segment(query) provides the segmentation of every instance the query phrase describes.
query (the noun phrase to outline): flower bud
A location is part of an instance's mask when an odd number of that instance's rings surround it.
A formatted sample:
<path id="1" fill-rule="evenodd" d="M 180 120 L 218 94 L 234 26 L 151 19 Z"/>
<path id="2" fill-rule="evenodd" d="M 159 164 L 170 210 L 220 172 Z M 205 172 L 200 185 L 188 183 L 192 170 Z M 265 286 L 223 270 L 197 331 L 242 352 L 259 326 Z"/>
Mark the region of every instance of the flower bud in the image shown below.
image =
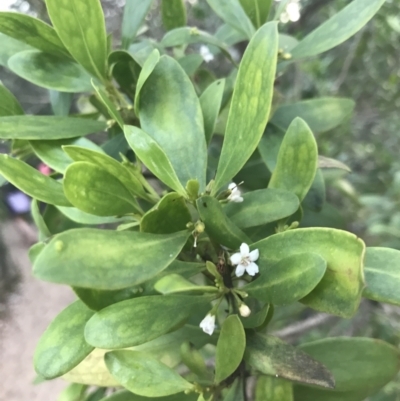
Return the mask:
<path id="1" fill-rule="evenodd" d="M 239 308 L 239 312 L 242 317 L 247 317 L 251 314 L 251 310 L 250 309 L 246 304 L 242 303 Z"/>

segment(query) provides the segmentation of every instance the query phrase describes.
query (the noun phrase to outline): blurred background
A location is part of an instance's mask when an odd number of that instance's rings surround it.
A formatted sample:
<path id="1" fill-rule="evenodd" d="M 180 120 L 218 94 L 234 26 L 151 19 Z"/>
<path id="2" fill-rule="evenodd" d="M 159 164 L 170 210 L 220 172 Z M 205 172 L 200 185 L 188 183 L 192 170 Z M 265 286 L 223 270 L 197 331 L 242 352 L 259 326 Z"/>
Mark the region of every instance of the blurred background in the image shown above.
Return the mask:
<path id="1" fill-rule="evenodd" d="M 368 246 L 385 246 L 400 250 L 400 0 L 387 0 L 377 15 L 358 33 L 342 45 L 319 56 L 294 64 L 279 80 L 279 95 L 286 103 L 315 97 L 334 96 L 352 98 L 356 103 L 355 112 L 339 127 L 317 136 L 320 154 L 340 160 L 352 169 L 350 175 L 338 170 L 328 171 L 325 175 L 328 202 L 335 211 L 335 226 L 355 233 L 366 241 Z M 30 265 L 26 255 L 28 247 L 36 241 L 36 233 L 31 223 L 28 203 L 20 199 L 21 210 L 12 206 L 17 192 L 6 183 L 1 182 L 0 193 L 0 360 L 9 362 L 0 364 L 0 398 L 9 401 L 57 399 L 59 390 L 65 385 L 61 382 L 32 385 L 35 378 L 31 362 L 34 346 L 41 333 L 51 320 L 74 296 L 69 289 L 35 281 L 30 274 Z M 365 301 L 355 319 L 345 320 L 313 313 L 301 306 L 278 309 L 271 329 L 284 339 L 296 343 L 326 336 L 347 335 L 370 336 L 384 339 L 398 346 L 400 342 L 400 308 Z M 281 17 L 280 32 L 301 38 L 348 4 L 351 0 L 289 0 Z M 0 80 L 18 99 L 27 114 L 52 114 L 48 91 L 41 89 L 18 77 L 7 69 L 6 58 L 0 56 Z M 211 11 L 205 0 L 187 0 L 189 24 L 214 33 L 222 23 Z M 0 11 L 16 10 L 48 21 L 43 0 L 0 0 Z M 113 42 L 118 45 L 124 0 L 102 0 L 108 31 L 113 33 Z M 164 35 L 159 9 L 159 1 L 155 1 L 140 39 L 159 39 Z M 369 401 L 400 401 L 400 378 L 388 386 Z M 206 64 L 217 77 L 227 73 L 224 61 L 217 56 Z M 233 55 L 240 56 L 246 45 L 239 43 L 232 48 Z M 8 151 L 7 144 L 0 143 L 1 152 Z M 330 220 L 331 213 L 317 218 Z M 275 0 L 274 8 L 279 7 L 280 2 Z M 25 152 L 17 146 L 15 152 Z M 34 166 L 37 160 L 29 158 Z"/>

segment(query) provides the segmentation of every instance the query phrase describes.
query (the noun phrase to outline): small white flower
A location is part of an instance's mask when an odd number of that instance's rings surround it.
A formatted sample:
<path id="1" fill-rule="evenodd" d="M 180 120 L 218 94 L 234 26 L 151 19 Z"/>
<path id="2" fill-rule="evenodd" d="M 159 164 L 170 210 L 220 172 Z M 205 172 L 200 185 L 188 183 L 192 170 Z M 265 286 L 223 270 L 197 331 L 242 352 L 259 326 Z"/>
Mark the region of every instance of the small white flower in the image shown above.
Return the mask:
<path id="1" fill-rule="evenodd" d="M 201 321 L 200 326 L 200 328 L 206 333 L 210 335 L 212 335 L 216 326 L 215 325 L 215 315 L 209 314 L 205 315 L 207 316 Z"/>
<path id="2" fill-rule="evenodd" d="M 258 266 L 255 262 L 259 257 L 259 250 L 257 249 L 250 252 L 249 246 L 245 243 L 242 243 L 240 247 L 240 252 L 233 254 L 230 258 L 232 265 L 237 265 L 235 273 L 237 277 L 241 277 L 246 271 L 249 275 L 253 276 L 259 272 Z"/>
<path id="3" fill-rule="evenodd" d="M 200 48 L 199 52 L 201 56 L 202 56 L 204 61 L 207 63 L 213 60 L 214 60 L 214 55 L 213 55 L 208 47 L 209 46 L 201 45 Z"/>
<path id="4" fill-rule="evenodd" d="M 242 317 L 247 317 L 251 314 L 251 310 L 250 309 L 246 304 L 242 303 L 239 308 L 239 312 Z"/>
<path id="5" fill-rule="evenodd" d="M 243 197 L 241 196 L 241 192 L 238 188 L 237 184 L 236 184 L 232 182 L 232 183 L 229 184 L 228 188 L 231 192 L 232 193 L 228 196 L 228 200 L 234 202 L 238 203 L 243 202 Z"/>

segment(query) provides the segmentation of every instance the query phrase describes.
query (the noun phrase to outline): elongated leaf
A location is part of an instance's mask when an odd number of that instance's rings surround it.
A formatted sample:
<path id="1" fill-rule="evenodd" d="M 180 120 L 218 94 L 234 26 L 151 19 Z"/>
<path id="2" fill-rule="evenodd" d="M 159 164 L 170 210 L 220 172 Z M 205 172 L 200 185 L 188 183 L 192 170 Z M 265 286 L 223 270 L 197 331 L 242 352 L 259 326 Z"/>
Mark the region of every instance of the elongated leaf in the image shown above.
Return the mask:
<path id="1" fill-rule="evenodd" d="M 206 176 L 206 164 L 207 158 L 203 119 L 199 100 L 190 80 L 177 61 L 167 56 L 162 56 L 152 72 L 143 85 L 139 99 L 139 115 L 142 129 L 156 141 L 167 156 L 175 170 L 177 176 L 184 187 L 190 179 L 197 179 L 200 184 L 200 191 L 204 191 Z"/>
<path id="2" fill-rule="evenodd" d="M 336 384 L 334 391 L 326 391 L 299 386 L 295 386 L 295 401 L 317 400 L 326 401 L 361 401 L 376 392 L 392 379 L 400 369 L 399 359 L 400 353 L 397 348 L 380 340 L 369 338 L 350 338 L 341 337 L 337 338 L 329 338 L 302 345 L 301 349 L 308 354 L 325 365 L 333 374 Z"/>
<path id="3" fill-rule="evenodd" d="M 119 391 L 107 397 L 100 400 L 101 401 L 149 401 L 152 399 L 148 397 L 143 397 L 133 393 L 129 391 L 123 391 Z M 155 398 L 159 401 L 195 401 L 198 399 L 198 395 L 195 393 L 185 394 L 184 392 L 179 394 L 175 394 L 170 396 L 162 397 Z"/>
<path id="4" fill-rule="evenodd" d="M 52 235 L 50 231 L 47 226 L 46 222 L 41 214 L 38 203 L 34 198 L 31 203 L 31 212 L 32 218 L 35 224 L 39 231 L 39 241 L 43 241 L 48 238 Z"/>
<path id="5" fill-rule="evenodd" d="M 207 144 L 209 144 L 213 135 L 218 117 L 221 108 L 222 98 L 225 86 L 225 80 L 221 79 L 214 82 L 204 91 L 200 97 L 200 102 L 203 114 L 204 120 L 204 128 L 206 140 Z"/>
<path id="6" fill-rule="evenodd" d="M 184 379 L 177 373 L 173 370 L 160 362 L 157 359 L 149 357 L 147 354 L 133 351 L 114 351 L 106 354 L 105 359 L 107 367 L 116 379 L 127 389 L 139 395 L 150 397 L 154 397 L 165 396 L 193 389 L 193 385 Z"/>
<path id="7" fill-rule="evenodd" d="M 245 401 L 244 395 L 243 382 L 239 377 L 238 379 L 236 379 L 232 386 L 231 386 L 223 399 L 223 401 Z"/>
<path id="8" fill-rule="evenodd" d="M 194 75 L 197 70 L 203 62 L 204 61 L 203 57 L 199 54 L 189 54 L 178 59 L 178 61 L 181 66 L 187 74 L 189 76 L 190 76 Z"/>
<path id="9" fill-rule="evenodd" d="M 268 187 L 272 189 L 284 189 L 292 192 L 298 196 L 301 202 L 309 190 L 314 180 L 317 168 L 318 160 L 318 151 L 316 142 L 312 133 L 307 124 L 299 118 L 296 118 L 289 127 L 282 142 L 278 155 L 277 163 L 269 183 Z"/>
<path id="10" fill-rule="evenodd" d="M 327 261 L 327 270 L 322 280 L 312 292 L 300 301 L 315 309 L 344 317 L 350 317 L 354 315 L 359 305 L 364 284 L 362 262 L 365 250 L 364 242 L 354 235 L 344 231 L 324 228 L 308 228 L 292 230 L 271 236 L 252 245 L 253 249 L 259 249 L 260 256 L 257 262 L 260 269 L 260 275 L 269 276 L 272 272 L 274 263 L 290 256 L 306 252 L 318 254 Z"/>
<path id="11" fill-rule="evenodd" d="M 180 232 L 175 234 L 161 235 L 133 232 L 118 232 L 105 230 L 87 229 L 69 230 L 54 237 L 36 260 L 33 268 L 35 276 L 46 281 L 66 284 L 79 287 L 109 290 L 125 288 L 139 284 L 150 279 L 166 268 L 177 256 L 186 242 L 189 232 Z"/>
<path id="12" fill-rule="evenodd" d="M 120 180 L 114 176 L 110 174 L 107 170 L 87 162 L 77 162 L 70 165 L 67 169 L 65 173 L 63 185 L 65 194 L 72 205 L 84 212 L 100 216 L 118 216 L 138 212 L 140 213 L 140 208 L 132 195 Z"/>
<path id="13" fill-rule="evenodd" d="M 273 401 L 293 401 L 293 387 L 291 383 L 287 381 L 275 378 L 268 376 L 259 376 L 257 380 L 255 399 L 255 401 L 262 401 L 266 400 Z"/>
<path id="14" fill-rule="evenodd" d="M 325 260 L 319 255 L 312 253 L 300 253 L 288 257 L 281 260 L 270 269 L 268 274 L 261 274 L 259 278 L 244 287 L 244 290 L 251 296 L 268 303 L 276 305 L 289 305 L 308 295 L 317 285 L 321 280 L 325 273 L 327 264 Z"/>
<path id="15" fill-rule="evenodd" d="M 70 111 L 73 99 L 73 94 L 69 92 L 62 92 L 53 90 L 49 90 L 49 98 L 54 115 L 59 116 L 68 116 Z"/>
<path id="16" fill-rule="evenodd" d="M 0 107 L 0 117 L 8 116 L 23 115 L 24 111 L 18 101 L 15 97 L 0 81 L 0 96 L 1 100 Z"/>
<path id="17" fill-rule="evenodd" d="M 302 203 L 303 208 L 315 212 L 321 212 L 325 203 L 326 199 L 326 189 L 324 177 L 321 169 L 317 169 L 316 174 L 309 190 Z"/>
<path id="18" fill-rule="evenodd" d="M 59 38 L 55 30 L 49 25 L 38 19 L 25 14 L 13 12 L 0 12 L 0 32 L 44 52 L 54 54 L 60 56 L 67 57 L 70 55 Z"/>
<path id="19" fill-rule="evenodd" d="M 305 100 L 295 103 L 280 106 L 275 112 L 271 119 L 271 123 L 277 126 L 282 130 L 286 130 L 294 119 L 298 117 L 302 118 L 310 127 L 313 133 L 320 133 L 331 130 L 339 125 L 349 116 L 353 113 L 355 105 L 353 100 L 345 98 L 340 98 L 327 97 Z"/>
<path id="20" fill-rule="evenodd" d="M 280 220 L 293 214 L 299 209 L 299 200 L 294 194 L 286 190 L 270 189 L 264 190 L 258 190 L 247 193 L 243 195 L 243 202 L 239 203 L 231 202 L 225 206 L 224 211 L 231 221 L 239 227 L 244 228 L 257 226 Z"/>
<path id="21" fill-rule="evenodd" d="M 227 23 L 239 31 L 246 35 L 247 39 L 251 39 L 255 32 L 254 26 L 248 16 L 247 16 L 240 3 L 239 0 L 207 0 L 208 3 L 217 15 Z"/>
<path id="22" fill-rule="evenodd" d="M 155 283 L 154 287 L 159 293 L 164 294 L 180 293 L 184 292 L 191 293 L 215 293 L 219 291 L 216 287 L 208 286 L 203 286 L 197 285 L 177 274 L 171 274 L 165 276 Z"/>
<path id="23" fill-rule="evenodd" d="M 23 192 L 36 199 L 46 203 L 59 205 L 62 206 L 69 206 L 71 205 L 64 194 L 62 184 L 49 177 L 46 176 L 27 164 L 17 159 L 15 159 L 7 155 L 0 155 L 0 172 L 6 179 Z"/>
<path id="24" fill-rule="evenodd" d="M 107 75 L 106 67 L 107 59 L 107 41 L 103 11 L 99 0 L 46 0 L 47 10 L 54 27 L 59 37 L 67 49 L 77 62 L 85 68 L 90 73 L 101 80 L 105 79 Z"/>
<path id="25" fill-rule="evenodd" d="M 202 304 L 209 302 L 210 298 L 195 296 L 173 295 L 164 296 L 158 295 L 156 296 L 148 296 L 127 300 L 107 307 L 96 313 L 86 326 L 85 331 L 85 337 L 88 343 L 101 348 L 112 349 L 127 347 L 143 344 L 168 332 L 186 319 Z"/>
<path id="26" fill-rule="evenodd" d="M 89 309 L 80 301 L 76 301 L 63 310 L 53 321 L 46 330 L 40 339 L 35 351 L 34 360 L 35 371 L 39 374 L 47 379 L 51 379 L 62 375 L 69 371 L 81 362 L 94 348 L 85 342 L 83 334 L 85 325 L 94 313 Z"/>
<path id="27" fill-rule="evenodd" d="M 245 359 L 248 364 L 258 371 L 263 374 L 296 382 L 305 383 L 316 386 L 328 388 L 333 388 L 335 384 L 333 376 L 323 364 L 312 358 L 306 353 L 299 349 L 287 344 L 275 337 L 252 333 L 247 335 L 247 345 L 245 355 Z"/>
<path id="28" fill-rule="evenodd" d="M 205 229 L 210 238 L 219 243 L 232 249 L 238 249 L 242 242 L 251 243 L 251 240 L 233 223 L 229 219 L 225 214 L 220 203 L 216 198 L 209 196 L 203 196 L 197 200 L 197 206 L 200 217 L 205 225 Z"/>
<path id="29" fill-rule="evenodd" d="M 91 90 L 90 77 L 85 70 L 73 61 L 64 59 L 58 56 L 41 52 L 36 50 L 29 50 L 15 54 L 8 61 L 8 66 L 14 73 L 38 86 L 53 90 L 65 92 L 83 92 Z"/>
<path id="30" fill-rule="evenodd" d="M 400 305 L 400 251 L 394 249 L 373 247 L 368 249 L 367 247 L 365 261 L 365 274 L 367 286 L 364 290 L 363 296 L 367 298 L 396 305 Z"/>
<path id="31" fill-rule="evenodd" d="M 266 22 L 268 17 L 271 6 L 272 6 L 273 0 L 239 0 L 243 8 L 255 27 L 258 28 Z"/>
<path id="32" fill-rule="evenodd" d="M 166 30 L 171 30 L 176 28 L 181 27 L 186 25 L 186 10 L 185 5 L 183 0 L 162 0 L 161 5 L 161 11 L 163 24 Z"/>
<path id="33" fill-rule="evenodd" d="M 264 133 L 258 145 L 258 150 L 264 163 L 265 163 L 270 172 L 273 172 L 276 166 L 279 150 L 283 140 L 285 132 L 271 124 L 268 124 Z"/>
<path id="34" fill-rule="evenodd" d="M 246 50 L 240 65 L 230 108 L 224 141 L 213 190 L 213 194 L 235 176 L 254 152 L 263 133 L 269 116 L 273 90 L 273 84 L 275 77 L 278 35 L 276 23 L 267 23 L 257 31 Z"/>
<path id="35" fill-rule="evenodd" d="M 223 323 L 217 345 L 216 352 L 215 381 L 219 383 L 231 375 L 239 366 L 242 360 L 246 346 L 246 338 L 244 329 L 242 323 L 237 315 L 230 315 Z"/>
<path id="36" fill-rule="evenodd" d="M 240 42 L 242 42 L 246 40 L 246 35 L 232 27 L 233 26 L 226 24 L 224 24 L 219 27 L 214 36 L 216 38 L 227 45 L 227 46 L 231 46 Z"/>
<path id="37" fill-rule="evenodd" d="M 124 128 L 125 136 L 129 144 L 139 158 L 154 175 L 171 188 L 182 195 L 187 196 L 186 192 L 179 179 L 168 157 L 164 151 L 156 141 L 152 137 L 142 130 L 133 126 L 125 126 Z"/>
<path id="38" fill-rule="evenodd" d="M 0 34 L 0 40 L 1 44 L 0 51 L 0 65 L 4 67 L 8 67 L 8 60 L 14 55 L 21 52 L 28 50 L 34 50 L 32 47 L 1 33 Z"/>
<path id="39" fill-rule="evenodd" d="M 87 388 L 87 386 L 82 384 L 72 383 L 71 383 L 62 391 L 57 399 L 57 401 L 82 401 L 84 398 L 84 394 Z"/>
<path id="40" fill-rule="evenodd" d="M 318 160 L 318 167 L 322 169 L 322 168 L 329 169 L 340 169 L 350 173 L 351 169 L 345 164 L 335 159 L 334 159 L 319 155 Z"/>
<path id="41" fill-rule="evenodd" d="M 345 41 L 357 32 L 376 14 L 386 0 L 371 0 L 367 3 L 363 0 L 354 0 L 347 6 L 309 34 L 291 51 L 292 57 L 295 59 L 313 56 L 324 52 L 337 46 Z"/>
<path id="42" fill-rule="evenodd" d="M 122 26 L 122 48 L 127 50 L 135 37 L 147 14 L 154 0 L 127 0 L 125 4 Z"/>

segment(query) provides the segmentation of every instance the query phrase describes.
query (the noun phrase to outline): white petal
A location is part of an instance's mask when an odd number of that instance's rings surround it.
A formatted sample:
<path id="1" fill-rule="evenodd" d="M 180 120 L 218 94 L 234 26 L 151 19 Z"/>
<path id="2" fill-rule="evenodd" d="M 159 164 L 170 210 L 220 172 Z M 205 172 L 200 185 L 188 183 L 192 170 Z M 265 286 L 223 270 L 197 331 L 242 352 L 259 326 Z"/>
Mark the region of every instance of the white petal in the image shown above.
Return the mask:
<path id="1" fill-rule="evenodd" d="M 237 188 L 237 184 L 236 184 L 233 182 L 228 185 L 228 189 L 232 191 L 233 190 Z"/>
<path id="2" fill-rule="evenodd" d="M 253 262 L 245 268 L 247 272 L 250 276 L 253 276 L 259 272 L 259 270 L 258 265 Z"/>
<path id="3" fill-rule="evenodd" d="M 240 264 L 241 260 L 242 260 L 242 256 L 241 253 L 237 253 L 233 254 L 230 258 L 230 260 L 233 265 L 237 265 Z"/>
<path id="4" fill-rule="evenodd" d="M 242 317 L 247 317 L 251 314 L 251 310 L 250 309 L 247 305 L 243 304 L 239 307 L 239 312 Z"/>
<path id="5" fill-rule="evenodd" d="M 207 314 L 205 318 L 201 321 L 200 325 L 199 325 L 206 334 L 212 335 L 215 328 L 215 315 Z"/>
<path id="6" fill-rule="evenodd" d="M 236 269 L 235 273 L 237 277 L 241 277 L 245 273 L 246 267 L 244 265 L 240 264 L 239 264 Z"/>
<path id="7" fill-rule="evenodd" d="M 256 249 L 252 251 L 251 251 L 249 256 L 251 261 L 253 262 L 257 260 L 259 257 L 259 251 L 260 250 Z"/>
<path id="8" fill-rule="evenodd" d="M 231 200 L 237 203 L 239 203 L 243 202 L 244 199 L 242 198 L 244 197 L 238 196 L 233 199 Z"/>
<path id="9" fill-rule="evenodd" d="M 242 257 L 246 257 L 249 256 L 249 252 L 250 252 L 249 246 L 245 243 L 242 243 L 240 247 L 240 252 L 242 256 Z"/>

